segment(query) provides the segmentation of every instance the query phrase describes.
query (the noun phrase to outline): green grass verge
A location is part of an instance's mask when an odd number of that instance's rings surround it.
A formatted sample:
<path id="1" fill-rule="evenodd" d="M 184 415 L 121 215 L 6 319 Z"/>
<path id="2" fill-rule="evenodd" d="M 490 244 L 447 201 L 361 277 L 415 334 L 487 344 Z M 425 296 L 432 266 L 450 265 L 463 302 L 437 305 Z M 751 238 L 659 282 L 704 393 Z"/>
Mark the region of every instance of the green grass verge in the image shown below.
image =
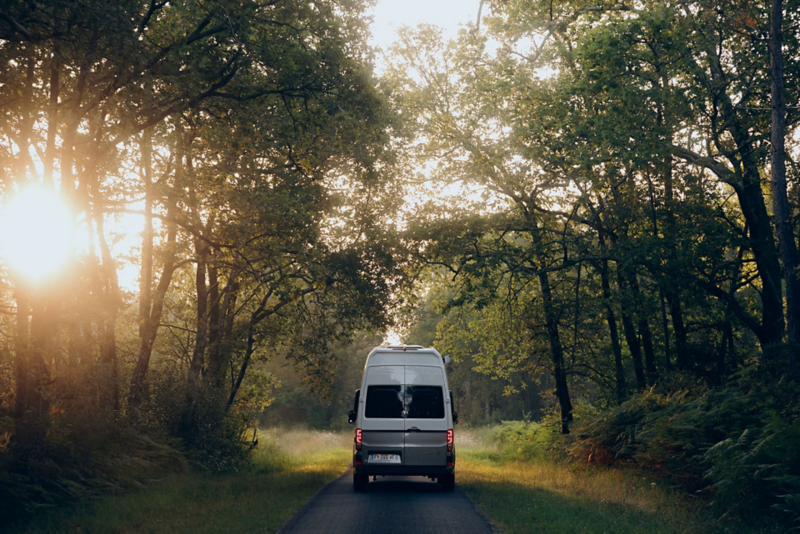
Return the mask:
<path id="1" fill-rule="evenodd" d="M 466 432 L 467 444 L 459 449 L 457 483 L 505 533 L 567 533 L 580 532 L 603 533 L 653 533 L 778 532 L 766 526 L 755 528 L 728 521 L 718 522 L 687 501 L 686 497 L 652 479 L 618 469 L 577 467 L 545 460 L 521 462 L 503 459 L 494 449 L 480 445 L 481 439 L 471 439 Z"/>
<path id="2" fill-rule="evenodd" d="M 335 434 L 320 432 L 289 432 L 272 431 L 261 434 L 261 446 L 255 452 L 251 461 L 236 473 L 227 475 L 192 473 L 174 476 L 152 483 L 139 491 L 105 498 L 85 505 L 48 510 L 19 531 L 32 533 L 47 532 L 158 533 L 275 532 L 325 484 L 341 475 L 352 458 L 345 439 Z"/>

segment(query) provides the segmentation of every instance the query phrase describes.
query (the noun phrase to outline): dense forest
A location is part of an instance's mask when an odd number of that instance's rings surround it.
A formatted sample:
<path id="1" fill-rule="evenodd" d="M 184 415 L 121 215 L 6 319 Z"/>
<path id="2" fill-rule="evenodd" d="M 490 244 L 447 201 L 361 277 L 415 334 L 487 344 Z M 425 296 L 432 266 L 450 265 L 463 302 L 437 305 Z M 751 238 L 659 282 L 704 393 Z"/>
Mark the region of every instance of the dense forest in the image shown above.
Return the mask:
<path id="1" fill-rule="evenodd" d="M 197 469 L 232 470 L 255 444 L 253 427 L 296 419 L 315 426 L 340 426 L 366 353 L 391 328 L 409 343 L 432 344 L 455 360 L 450 375 L 462 420 L 474 425 L 523 418 L 532 434 L 544 429 L 551 452 L 579 461 L 639 467 L 661 474 L 729 510 L 746 501 L 752 511 L 800 521 L 800 295 L 798 130 L 800 89 L 800 12 L 796 1 L 602 1 L 484 0 L 474 23 L 449 40 L 433 25 L 404 29 L 377 71 L 369 40 L 369 0 L 35 1 L 13 0 L 0 8 L 0 201 L 9 206 L 32 190 L 34 203 L 0 229 L 4 237 L 21 235 L 36 264 L 6 255 L 0 265 L 0 516 L 128 487 L 185 457 Z M 49 193 L 68 207 L 71 249 L 60 265 L 42 207 Z M 53 264 L 50 273 L 32 267 Z"/>

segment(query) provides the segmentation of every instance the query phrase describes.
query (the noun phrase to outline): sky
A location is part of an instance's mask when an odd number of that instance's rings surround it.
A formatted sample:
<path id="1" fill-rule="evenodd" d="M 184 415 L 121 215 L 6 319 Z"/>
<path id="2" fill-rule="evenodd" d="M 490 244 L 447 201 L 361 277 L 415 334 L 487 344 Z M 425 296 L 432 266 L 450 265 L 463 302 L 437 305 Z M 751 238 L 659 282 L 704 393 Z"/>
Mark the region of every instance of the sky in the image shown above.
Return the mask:
<path id="1" fill-rule="evenodd" d="M 379 0 L 373 12 L 374 20 L 372 27 L 373 36 L 371 43 L 385 50 L 396 39 L 396 31 L 400 26 L 405 25 L 413 27 L 422 23 L 434 24 L 443 28 L 449 36 L 455 37 L 460 24 L 476 21 L 480 0 Z"/>

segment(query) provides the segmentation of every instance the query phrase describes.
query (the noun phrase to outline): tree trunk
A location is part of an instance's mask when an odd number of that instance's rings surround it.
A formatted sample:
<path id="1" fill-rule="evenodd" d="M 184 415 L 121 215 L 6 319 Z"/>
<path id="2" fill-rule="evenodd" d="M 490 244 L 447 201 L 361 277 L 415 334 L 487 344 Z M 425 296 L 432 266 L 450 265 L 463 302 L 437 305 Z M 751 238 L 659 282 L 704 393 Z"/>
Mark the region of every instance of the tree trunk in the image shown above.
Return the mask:
<path id="1" fill-rule="evenodd" d="M 150 308 L 142 310 L 140 302 L 140 313 L 146 315 L 141 320 L 140 337 L 140 347 L 138 353 L 137 363 L 132 376 L 128 399 L 132 417 L 134 423 L 138 422 L 138 414 L 143 398 L 145 382 L 153 347 L 161 320 L 165 297 L 171 283 L 172 277 L 176 268 L 177 226 L 175 222 L 178 198 L 183 193 L 184 173 L 184 158 L 188 150 L 190 141 L 179 138 L 176 143 L 177 157 L 177 167 L 175 181 L 170 195 L 167 222 L 167 242 L 165 246 L 165 259 L 160 278 L 154 292 L 150 294 Z M 152 240 L 148 243 L 146 238 L 144 244 L 152 247 Z M 148 146 L 149 141 L 144 140 L 144 147 Z M 144 172 L 151 173 L 149 166 Z"/>
<path id="2" fill-rule="evenodd" d="M 687 348 L 687 335 L 685 326 L 683 321 L 682 308 L 679 292 L 672 288 L 665 288 L 664 292 L 670 312 L 676 344 L 676 365 L 678 369 L 686 370 L 689 366 Z"/>
<path id="3" fill-rule="evenodd" d="M 197 257 L 196 277 L 195 281 L 197 300 L 196 329 L 196 339 L 187 378 L 186 407 L 182 419 L 182 427 L 184 432 L 190 432 L 194 416 L 205 352 L 208 341 L 208 289 L 206 281 L 207 263 L 209 248 L 206 242 L 199 238 L 194 241 Z"/>
<path id="4" fill-rule="evenodd" d="M 145 324 L 150 316 L 150 309 L 152 305 L 153 270 L 153 185 L 152 138 L 153 132 L 151 127 L 142 132 L 142 183 L 144 190 L 144 228 L 142 232 L 142 257 L 141 274 L 139 278 L 139 337 L 141 338 L 144 333 Z"/>
<path id="5" fill-rule="evenodd" d="M 772 83 L 771 88 L 771 182 L 773 213 L 783 266 L 783 271 L 786 288 L 786 312 L 789 342 L 792 346 L 789 351 L 790 357 L 790 369 L 793 374 L 796 370 L 797 358 L 797 350 L 800 346 L 800 277 L 800 259 L 791 222 L 791 212 L 788 201 L 787 192 L 785 160 L 785 127 L 786 113 L 782 48 L 782 32 L 783 0 L 772 0 L 771 6 L 770 42 Z"/>
<path id="6" fill-rule="evenodd" d="M 47 119 L 47 135 L 45 157 L 43 164 L 43 183 L 45 187 L 54 188 L 53 171 L 55 159 L 55 140 L 58 129 L 58 104 L 60 88 L 60 70 L 57 46 L 53 52 L 52 62 L 50 66 L 50 78 L 49 83 L 50 87 L 49 104 Z"/>
<path id="7" fill-rule="evenodd" d="M 228 276 L 228 281 L 222 292 L 221 305 L 219 296 L 210 298 L 213 313 L 209 313 L 209 329 L 208 383 L 220 391 L 225 383 L 225 368 L 230 356 L 230 352 L 225 350 L 224 344 L 230 337 L 232 330 L 238 291 L 238 285 L 236 281 L 239 272 L 232 268 Z M 211 280 L 211 288 L 214 289 L 214 282 Z M 216 276 L 216 266 L 212 269 Z M 214 305 L 219 309 L 214 311 Z M 208 273 L 212 272 L 211 266 Z"/>
<path id="8" fill-rule="evenodd" d="M 633 363 L 638 390 L 645 390 L 646 384 L 642 362 L 641 347 L 637 333 L 630 313 L 626 311 L 627 305 L 623 302 L 621 314 L 621 319 L 623 326 L 623 330 Z M 626 283 L 620 265 L 617 268 L 617 279 L 620 291 L 624 296 L 624 300 L 629 300 L 631 296 Z"/>
<path id="9" fill-rule="evenodd" d="M 159 282 L 153 297 L 152 307 L 143 325 L 140 337 L 140 345 L 136 367 L 133 374 L 129 394 L 129 405 L 135 422 L 142 402 L 145 381 L 153 346 L 160 323 L 163 310 L 164 298 L 169 287 L 175 268 L 176 227 L 175 223 L 169 223 L 166 249 L 166 258 Z"/>
<path id="10" fill-rule="evenodd" d="M 119 385 L 119 375 L 116 345 L 116 322 L 118 311 L 122 303 L 120 295 L 116 266 L 104 234 L 104 226 L 102 206 L 97 221 L 98 242 L 100 246 L 104 276 L 106 284 L 106 294 L 103 299 L 102 311 L 103 315 L 103 326 L 101 344 L 101 360 L 106 368 L 109 382 L 105 385 L 103 394 L 106 395 L 106 403 L 111 405 L 116 413 L 120 408 Z"/>
<path id="11" fill-rule="evenodd" d="M 28 57 L 26 63 L 26 81 L 22 93 L 22 98 L 24 115 L 20 124 L 19 136 L 16 140 L 19 145 L 17 173 L 19 179 L 30 177 L 35 179 L 38 175 L 37 171 L 30 152 L 32 132 L 37 113 L 33 106 L 33 96 L 34 86 L 36 82 L 35 73 L 36 60 L 35 60 L 33 48 L 31 46 L 28 50 Z"/>
<path id="12" fill-rule="evenodd" d="M 624 366 L 623 365 L 621 348 L 616 320 L 612 305 L 610 283 L 608 269 L 608 260 L 602 260 L 599 265 L 600 267 L 601 283 L 603 294 L 604 307 L 606 311 L 606 318 L 609 330 L 614 358 L 615 376 L 617 401 L 620 405 L 627 399 L 627 390 Z M 601 229 L 598 233 L 598 239 L 602 254 L 607 254 L 606 244 L 604 234 Z"/>
<path id="13" fill-rule="evenodd" d="M 669 372 L 672 366 L 670 342 L 670 332 L 669 332 L 665 298 L 663 289 L 659 287 L 660 311 L 661 311 L 662 327 L 664 339 L 664 358 L 665 370 Z"/>
<path id="14" fill-rule="evenodd" d="M 652 340 L 652 335 L 643 304 L 644 298 L 641 292 L 638 282 L 638 278 L 635 272 L 627 272 L 627 281 L 635 300 L 635 306 L 638 323 L 639 331 L 644 352 L 645 369 L 648 385 L 656 384 L 657 376 L 657 372 L 653 345 Z"/>
<path id="15" fill-rule="evenodd" d="M 232 384 L 229 398 L 226 404 L 225 412 L 229 411 L 234 401 L 246 373 L 254 348 L 254 326 L 251 324 L 248 331 L 247 343 L 242 365 L 236 379 Z"/>
<path id="16" fill-rule="evenodd" d="M 668 326 L 665 301 L 663 291 L 659 286 L 659 297 L 664 343 L 665 370 L 669 371 L 671 367 L 670 346 L 670 336 Z M 652 343 L 652 336 L 649 329 L 649 325 L 645 322 L 647 335 L 645 343 L 645 357 L 648 373 L 650 373 L 651 359 L 653 369 L 651 379 L 654 384 L 657 377 L 657 370 Z M 651 219 L 653 227 L 653 238 L 659 240 L 658 215 L 656 210 L 655 193 L 655 189 L 649 173 L 646 173 L 650 197 Z M 664 174 L 671 174 L 671 157 L 668 156 L 663 166 L 664 170 Z M 659 103 L 659 125 L 663 123 L 662 107 Z M 671 176 L 669 180 L 671 191 Z M 645 338 L 644 330 L 643 332 L 643 338 Z"/>
<path id="17" fill-rule="evenodd" d="M 46 439 L 49 423 L 50 398 L 49 391 L 50 377 L 47 362 L 48 351 L 52 348 L 49 341 L 54 334 L 56 327 L 54 319 L 56 313 L 52 303 L 48 301 L 41 295 L 34 295 L 28 302 L 28 294 L 23 290 L 17 289 L 17 320 L 16 369 L 17 387 L 14 412 L 15 424 L 15 432 L 10 443 L 11 448 L 18 460 L 25 466 L 28 476 L 38 483 L 38 477 L 43 474 L 44 466 Z"/>
<path id="18" fill-rule="evenodd" d="M 141 174 L 144 191 L 144 227 L 142 237 L 142 250 L 139 303 L 139 332 L 140 338 L 144 335 L 145 324 L 149 317 L 152 304 L 151 300 L 153 257 L 153 222 L 152 211 L 153 203 L 152 180 L 152 129 L 146 129 L 142 135 L 141 149 L 142 153 Z"/>
<path id="19" fill-rule="evenodd" d="M 608 262 L 602 259 L 600 272 L 607 323 L 608 324 L 614 358 L 617 400 L 618 404 L 622 404 L 626 399 L 626 383 L 620 343 L 616 320 L 611 303 L 611 295 L 608 271 Z"/>
<path id="20" fill-rule="evenodd" d="M 737 170 L 736 179 L 727 182 L 734 188 L 744 217 L 749 228 L 749 244 L 755 260 L 757 271 L 762 282 L 761 294 L 762 312 L 761 328 L 756 332 L 763 349 L 783 340 L 784 322 L 781 280 L 781 269 L 775 244 L 772 227 L 762 192 L 760 170 L 753 146 L 754 139 L 748 127 L 737 113 L 729 96 L 725 91 L 727 83 L 721 69 L 720 60 L 716 55 L 715 50 L 711 49 L 709 55 L 714 83 L 719 88 L 718 95 L 722 117 L 736 145 L 739 160 L 731 156 L 732 163 Z"/>
<path id="21" fill-rule="evenodd" d="M 733 339 L 732 318 L 732 313 L 728 310 L 726 310 L 722 335 L 717 353 L 716 380 L 716 385 L 721 385 L 725 382 L 727 353 L 728 347 L 733 347 L 732 343 Z"/>
<path id="22" fill-rule="evenodd" d="M 209 372 L 211 365 L 211 353 L 220 343 L 219 339 L 222 331 L 221 313 L 222 297 L 220 293 L 218 271 L 217 266 L 213 261 L 213 256 L 207 265 L 208 275 L 208 341 L 209 353 L 208 366 Z M 214 251 L 209 251 L 212 256 Z"/>
<path id="23" fill-rule="evenodd" d="M 561 409 L 562 433 L 569 434 L 569 423 L 573 420 L 572 407 L 569 391 L 562 346 L 560 338 L 555 310 L 553 305 L 551 289 L 547 272 L 540 270 L 538 276 L 541 287 L 543 299 L 546 328 L 550 347 L 553 366 L 553 374 L 556 384 L 556 393 Z"/>
<path id="24" fill-rule="evenodd" d="M 674 286 L 671 280 L 662 280 L 660 290 L 667 303 L 675 337 L 676 366 L 680 369 L 688 368 L 687 335 L 683 320 L 680 290 Z M 676 221 L 673 176 L 673 160 L 671 154 L 666 156 L 662 169 L 662 176 L 664 180 L 664 191 L 665 217 L 666 221 L 665 234 L 667 241 L 668 254 L 666 275 L 669 276 L 670 261 L 675 261 L 677 254 L 675 242 L 677 232 Z M 669 335 L 665 316 L 664 320 L 665 362 L 667 370 L 671 367 L 671 360 L 669 347 Z M 671 144 L 673 139 L 670 137 L 665 141 Z"/>

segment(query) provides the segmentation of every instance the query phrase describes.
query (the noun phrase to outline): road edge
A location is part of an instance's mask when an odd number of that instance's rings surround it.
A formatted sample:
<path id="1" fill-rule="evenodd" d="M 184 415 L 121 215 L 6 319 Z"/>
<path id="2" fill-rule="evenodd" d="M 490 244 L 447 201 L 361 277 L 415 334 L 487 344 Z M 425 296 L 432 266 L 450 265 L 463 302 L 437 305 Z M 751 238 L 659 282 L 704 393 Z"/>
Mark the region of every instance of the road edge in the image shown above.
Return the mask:
<path id="1" fill-rule="evenodd" d="M 348 475 L 352 469 L 352 465 L 349 465 L 343 473 L 338 477 L 328 482 L 309 498 L 309 500 L 286 521 L 276 533 L 277 534 L 286 534 L 289 528 L 300 521 L 300 519 L 308 510 L 315 499 L 333 483 Z"/>
<path id="2" fill-rule="evenodd" d="M 468 500 L 471 505 L 476 513 L 489 525 L 491 529 L 493 534 L 504 534 L 504 531 L 484 512 L 475 500 L 473 500 L 469 494 L 456 483 L 456 488 L 458 492 L 462 493 L 464 497 Z"/>

